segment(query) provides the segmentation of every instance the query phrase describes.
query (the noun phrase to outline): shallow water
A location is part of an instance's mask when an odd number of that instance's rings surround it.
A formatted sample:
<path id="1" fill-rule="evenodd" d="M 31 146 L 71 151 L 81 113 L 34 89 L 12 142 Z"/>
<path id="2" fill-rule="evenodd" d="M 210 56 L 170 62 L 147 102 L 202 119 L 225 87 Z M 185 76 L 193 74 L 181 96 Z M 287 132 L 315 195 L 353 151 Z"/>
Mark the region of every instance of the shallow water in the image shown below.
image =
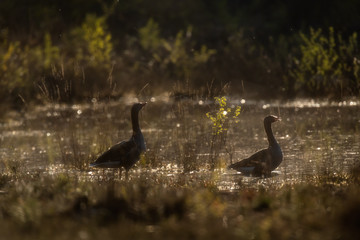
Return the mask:
<path id="1" fill-rule="evenodd" d="M 196 100 L 172 101 L 168 99 L 152 98 L 140 114 L 140 124 L 147 143 L 148 150 L 145 159 L 130 171 L 130 178 L 139 178 L 150 179 L 153 183 L 187 185 L 196 182 L 215 182 L 218 189 L 225 190 L 239 189 L 244 184 L 268 185 L 273 184 L 278 186 L 282 184 L 303 181 L 309 177 L 315 177 L 322 174 L 332 174 L 339 175 L 346 174 L 359 161 L 360 151 L 360 103 L 355 101 L 335 102 L 304 100 L 284 102 L 269 102 L 230 98 L 229 106 L 241 105 L 242 109 L 238 123 L 230 122 L 227 138 L 226 147 L 221 149 L 219 155 L 221 168 L 212 173 L 209 169 L 211 130 L 211 124 L 204 114 L 215 109 L 212 101 Z M 63 171 L 74 174 L 80 177 L 100 181 L 108 177 L 119 177 L 112 171 L 98 171 L 86 166 L 113 143 L 130 138 L 131 130 L 129 111 L 131 104 L 137 99 L 124 99 L 116 102 L 100 103 L 93 101 L 89 104 L 75 105 L 49 105 L 36 107 L 25 112 L 11 112 L 2 121 L 0 127 L 0 171 L 4 172 L 13 169 L 26 172 L 41 171 L 51 174 Z M 281 116 L 282 121 L 273 124 L 274 134 L 281 146 L 284 154 L 284 161 L 270 178 L 250 178 L 226 169 L 226 165 L 240 160 L 267 146 L 266 136 L 263 127 L 263 118 L 270 114 Z"/>

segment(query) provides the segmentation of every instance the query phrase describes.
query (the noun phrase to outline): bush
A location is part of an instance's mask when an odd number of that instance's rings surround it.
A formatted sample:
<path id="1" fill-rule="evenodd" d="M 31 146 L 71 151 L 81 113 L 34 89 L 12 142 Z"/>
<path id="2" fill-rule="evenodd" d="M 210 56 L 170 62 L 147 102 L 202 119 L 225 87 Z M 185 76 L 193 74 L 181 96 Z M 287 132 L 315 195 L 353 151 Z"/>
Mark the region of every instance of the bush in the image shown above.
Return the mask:
<path id="1" fill-rule="evenodd" d="M 360 87 L 359 70 L 359 52 L 357 42 L 357 33 L 352 34 L 347 42 L 343 40 L 340 34 L 335 35 L 334 29 L 330 26 L 328 36 L 324 35 L 321 28 L 315 30 L 311 27 L 309 37 L 301 32 L 300 35 L 302 42 L 300 47 L 301 53 L 300 59 L 294 58 L 295 68 L 290 70 L 290 74 L 296 81 L 295 89 L 298 91 L 303 91 L 312 96 L 321 96 L 334 95 L 341 98 L 344 94 L 359 94 Z"/>
<path id="2" fill-rule="evenodd" d="M 111 76 L 114 62 L 112 38 L 110 33 L 108 32 L 104 17 L 97 17 L 94 15 L 87 15 L 81 26 L 73 29 L 64 37 L 64 43 L 59 52 L 55 49 L 45 42 L 45 53 L 53 57 L 47 57 L 45 60 L 46 71 L 40 84 L 40 88 L 44 96 L 51 101 L 71 101 L 75 99 L 91 98 L 98 93 L 105 93 L 109 95 L 112 87 Z M 54 57 L 60 55 L 62 57 Z"/>
<path id="3" fill-rule="evenodd" d="M 192 28 L 190 25 L 186 31 L 180 30 L 174 38 L 165 39 L 160 36 L 160 32 L 159 25 L 152 19 L 150 19 L 145 26 L 139 29 L 139 41 L 142 48 L 145 52 L 144 56 L 148 56 L 148 65 L 158 69 L 161 73 L 161 75 L 165 75 L 174 80 L 181 80 L 199 78 L 200 74 L 198 74 L 197 70 L 207 63 L 211 57 L 216 54 L 216 50 L 210 49 L 205 45 L 201 45 L 198 50 L 195 50 L 197 43 L 191 38 L 192 34 Z"/>
<path id="4" fill-rule="evenodd" d="M 52 45 L 51 39 L 48 33 L 44 35 L 44 46 L 30 47 L 28 45 L 22 46 L 19 41 L 12 42 L 8 39 L 5 31 L 0 44 L 0 74 L 1 100 L 4 101 L 16 102 L 20 99 L 24 101 L 35 98 L 36 94 L 37 83 L 40 79 L 42 74 L 51 68 L 52 63 L 59 60 L 59 48 Z"/>

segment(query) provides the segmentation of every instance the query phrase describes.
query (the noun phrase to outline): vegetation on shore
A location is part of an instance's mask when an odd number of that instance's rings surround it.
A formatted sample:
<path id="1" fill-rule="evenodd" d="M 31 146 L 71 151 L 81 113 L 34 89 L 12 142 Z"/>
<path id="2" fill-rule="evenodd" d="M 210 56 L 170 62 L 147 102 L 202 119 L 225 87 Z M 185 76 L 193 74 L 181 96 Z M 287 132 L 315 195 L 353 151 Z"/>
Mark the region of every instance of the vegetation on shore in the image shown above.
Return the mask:
<path id="1" fill-rule="evenodd" d="M 38 101 L 75 102 L 94 98 L 106 99 L 120 96 L 132 91 L 139 92 L 145 85 L 148 95 L 174 91 L 176 86 L 183 86 L 180 90 L 197 89 L 195 94 L 202 95 L 208 92 L 208 86 L 219 88 L 230 83 L 232 92 L 276 98 L 302 96 L 340 98 L 350 96 L 359 96 L 360 87 L 359 68 L 359 38 L 356 26 L 360 19 L 354 9 L 359 9 L 357 1 L 347 0 L 339 7 L 336 1 L 327 2 L 327 9 L 323 9 L 322 3 L 301 1 L 279 1 L 271 5 L 273 11 L 269 11 L 266 1 L 247 1 L 239 3 L 232 1 L 187 1 L 181 4 L 176 1 L 157 0 L 149 5 L 146 0 L 133 2 L 96 0 L 85 1 L 79 0 L 65 3 L 61 1 L 15 1 L 4 0 L 0 4 L 0 102 L 17 107 L 29 102 Z M 295 9 L 306 9 L 306 19 L 294 13 Z M 322 18 L 311 18 L 311 13 L 317 13 L 321 8 Z M 331 9 L 337 9 L 335 18 Z"/>

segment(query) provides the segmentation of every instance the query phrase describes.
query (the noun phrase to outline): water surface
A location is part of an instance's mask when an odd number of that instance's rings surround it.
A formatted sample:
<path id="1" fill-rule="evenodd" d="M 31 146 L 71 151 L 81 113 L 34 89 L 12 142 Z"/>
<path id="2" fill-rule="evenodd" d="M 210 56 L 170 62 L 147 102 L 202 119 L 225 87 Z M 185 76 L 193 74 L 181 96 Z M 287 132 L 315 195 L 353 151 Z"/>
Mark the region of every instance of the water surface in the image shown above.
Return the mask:
<path id="1" fill-rule="evenodd" d="M 268 102 L 229 98 L 228 107 L 239 105 L 243 108 L 237 123 L 230 122 L 225 147 L 219 150 L 219 166 L 214 173 L 209 170 L 211 133 L 211 122 L 205 117 L 206 112 L 213 111 L 216 107 L 213 102 L 199 99 L 176 101 L 152 97 L 140 115 L 140 124 L 147 143 L 146 157 L 130 172 L 131 178 L 145 178 L 160 184 L 175 183 L 181 185 L 193 184 L 195 182 L 215 182 L 218 188 L 224 190 L 238 189 L 244 184 L 274 184 L 279 186 L 284 183 L 298 182 L 324 174 L 340 175 L 345 174 L 359 161 L 360 151 L 360 108 L 359 102 L 354 101 L 334 102 L 306 100 L 300 100 L 285 102 Z M 41 171 L 51 174 L 61 171 L 74 174 L 79 177 L 100 181 L 105 178 L 119 178 L 113 171 L 97 171 L 86 166 L 102 152 L 116 142 L 127 139 L 131 136 L 130 111 L 131 104 L 137 99 L 125 99 L 101 104 L 94 100 L 90 104 L 69 105 L 54 104 L 35 107 L 24 112 L 11 112 L 1 121 L 0 170 L 5 173 L 10 168 L 26 172 Z M 270 114 L 280 116 L 282 121 L 273 124 L 274 134 L 281 146 L 284 154 L 284 161 L 271 177 L 266 179 L 245 177 L 233 171 L 226 170 L 225 166 L 245 158 L 268 145 L 263 127 L 263 118 Z"/>

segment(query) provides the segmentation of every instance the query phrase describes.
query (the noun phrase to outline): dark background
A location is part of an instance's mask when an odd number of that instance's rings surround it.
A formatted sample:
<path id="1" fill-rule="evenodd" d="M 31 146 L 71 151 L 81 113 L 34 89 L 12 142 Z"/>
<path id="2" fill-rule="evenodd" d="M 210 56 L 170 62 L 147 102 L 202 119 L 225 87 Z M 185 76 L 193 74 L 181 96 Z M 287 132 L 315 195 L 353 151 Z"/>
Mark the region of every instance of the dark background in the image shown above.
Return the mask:
<path id="1" fill-rule="evenodd" d="M 350 35 L 359 32 L 360 22 L 360 1 L 352 0 L 338 1 L 334 0 L 322 1 L 297 0 L 291 1 L 237 0 L 151 0 L 117 1 L 107 0 L 75 0 L 71 1 L 57 0 L 1 0 L 0 4 L 1 54 L 5 60 L 6 54 L 11 55 L 10 60 L 1 62 L 0 77 L 3 96 L 1 101 L 17 104 L 26 101 L 41 101 L 45 98 L 51 101 L 79 101 L 94 97 L 102 98 L 117 97 L 131 91 L 138 93 L 147 83 L 146 94 L 153 94 L 165 92 L 193 94 L 201 96 L 218 94 L 223 91 L 232 94 L 272 98 L 289 98 L 300 96 L 342 98 L 348 96 L 359 96 L 359 78 L 356 74 L 357 65 L 352 65 L 359 56 L 357 45 L 342 58 L 340 52 L 337 64 L 347 62 L 351 69 L 340 76 L 328 71 L 319 77 L 310 72 L 303 75 L 321 83 L 317 85 L 301 82 L 290 72 L 297 68 L 296 63 L 304 54 L 300 47 L 304 45 L 304 40 L 300 35 L 310 36 L 310 29 L 319 30 L 326 39 L 330 34 L 329 27 L 335 31 L 336 51 L 340 51 L 339 36 L 346 42 Z M 111 47 L 110 60 L 105 64 L 89 64 L 91 58 L 98 58 L 90 51 L 82 50 L 83 57 L 81 61 L 76 56 L 83 45 L 81 36 L 74 34 L 80 28 L 84 29 L 84 23 L 89 16 L 104 19 L 103 31 L 111 35 Z M 159 41 L 156 48 L 145 49 L 141 42 L 139 32 L 150 20 L 157 24 Z M 29 56 L 37 56 L 33 49 L 45 53 L 44 40 L 46 35 L 50 36 L 51 44 L 59 53 L 51 59 L 51 64 L 44 64 L 44 60 L 25 60 L 35 58 Z M 178 58 L 182 61 L 172 61 L 171 57 L 174 52 L 167 50 L 163 40 L 176 46 L 176 38 L 181 42 L 185 53 Z M 202 46 L 216 51 L 203 61 L 196 62 L 195 55 L 201 51 Z M 25 74 L 8 69 L 23 69 L 19 67 L 24 67 Z M 14 42 L 18 51 L 9 53 Z M 13 74 L 18 74 L 18 80 L 14 82 Z M 77 67 L 81 69 L 81 74 L 72 69 Z M 183 38 L 177 38 L 179 31 L 183 33 Z M 312 66 L 317 69 L 319 62 Z M 356 45 L 360 41 L 356 38 Z"/>

